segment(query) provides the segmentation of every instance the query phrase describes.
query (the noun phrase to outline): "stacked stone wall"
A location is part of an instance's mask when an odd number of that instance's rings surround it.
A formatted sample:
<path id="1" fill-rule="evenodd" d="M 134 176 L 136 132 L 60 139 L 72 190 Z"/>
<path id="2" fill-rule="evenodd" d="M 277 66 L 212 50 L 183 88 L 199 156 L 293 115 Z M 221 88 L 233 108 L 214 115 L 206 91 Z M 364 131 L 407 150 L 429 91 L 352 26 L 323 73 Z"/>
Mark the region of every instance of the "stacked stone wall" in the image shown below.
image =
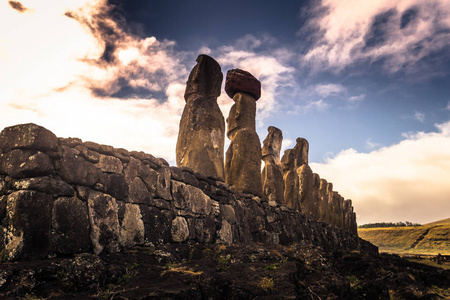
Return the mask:
<path id="1" fill-rule="evenodd" d="M 377 251 L 376 247 L 352 234 L 324 223 L 309 220 L 300 212 L 253 195 L 236 192 L 234 188 L 217 179 L 203 176 L 187 168 L 170 167 L 166 161 L 143 152 L 129 151 L 72 138 L 58 138 L 50 131 L 34 124 L 24 124 L 5 128 L 0 134 L 0 250 L 4 260 L 24 259 L 87 252 L 99 254 L 104 251 L 115 252 L 137 245 L 153 245 L 163 243 L 258 243 L 283 244 L 308 243 L 332 250 L 347 249 Z"/>

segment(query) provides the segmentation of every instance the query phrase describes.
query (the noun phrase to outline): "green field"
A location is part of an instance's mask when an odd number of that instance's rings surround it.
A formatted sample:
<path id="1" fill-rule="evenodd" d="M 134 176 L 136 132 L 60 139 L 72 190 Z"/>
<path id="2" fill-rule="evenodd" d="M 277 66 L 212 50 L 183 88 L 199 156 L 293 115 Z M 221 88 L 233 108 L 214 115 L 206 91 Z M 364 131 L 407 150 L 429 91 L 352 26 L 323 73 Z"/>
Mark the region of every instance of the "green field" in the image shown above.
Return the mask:
<path id="1" fill-rule="evenodd" d="M 398 227 L 376 228 L 358 228 L 358 235 L 362 238 L 370 242 L 379 247 L 379 252 L 384 252 L 400 254 L 411 254 L 436 255 L 439 253 L 442 255 L 450 255 L 450 219 L 447 219 L 430 223 L 422 226 L 410 227 Z"/>

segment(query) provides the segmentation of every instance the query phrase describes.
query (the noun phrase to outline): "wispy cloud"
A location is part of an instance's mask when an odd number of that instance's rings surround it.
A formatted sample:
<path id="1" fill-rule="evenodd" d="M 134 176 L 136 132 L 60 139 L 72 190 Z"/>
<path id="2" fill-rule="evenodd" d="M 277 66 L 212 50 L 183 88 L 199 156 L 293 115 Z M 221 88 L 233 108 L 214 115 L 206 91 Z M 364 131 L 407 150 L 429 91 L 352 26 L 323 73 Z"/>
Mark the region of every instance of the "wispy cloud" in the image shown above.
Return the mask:
<path id="1" fill-rule="evenodd" d="M 447 149 L 450 149 L 450 122 L 436 125 L 437 131 L 427 133 L 421 132 L 405 135 L 404 140 L 397 144 L 367 153 L 361 153 L 349 148 L 343 151 L 323 164 L 312 164 L 312 169 L 334 184 L 335 189 L 348 198 L 352 198 L 358 217 L 359 224 L 371 222 L 384 221 L 410 220 L 414 222 L 424 223 L 439 219 L 447 218 L 450 210 L 450 203 L 447 198 L 450 193 L 450 187 L 448 183 L 450 164 L 450 154 Z"/>
<path id="2" fill-rule="evenodd" d="M 312 46 L 302 58 L 304 63 L 317 70 L 331 70 L 338 72 L 351 65 L 362 62 L 372 63 L 380 60 L 387 72 L 397 72 L 401 70 L 416 70 L 419 63 L 425 58 L 443 50 L 441 55 L 448 55 L 448 51 L 443 51 L 450 46 L 450 0 L 434 0 L 430 1 L 410 0 L 391 1 L 387 0 L 373 1 L 363 1 L 353 0 L 349 1 L 331 0 L 323 0 L 311 12 L 314 17 L 310 19 L 309 26 L 317 32 Z"/>
<path id="3" fill-rule="evenodd" d="M 324 111 L 328 109 L 331 105 L 325 102 L 324 100 L 320 99 L 321 100 L 313 101 L 309 101 L 305 103 L 302 105 L 295 105 L 293 106 L 293 110 L 286 112 L 289 114 L 300 115 L 304 115 L 312 111 Z"/>
<path id="4" fill-rule="evenodd" d="M 318 84 L 315 86 L 315 90 L 320 96 L 325 97 L 327 97 L 331 95 L 342 94 L 348 93 L 346 87 L 343 86 L 339 84 Z"/>
<path id="5" fill-rule="evenodd" d="M 417 112 L 417 110 L 414 114 L 414 119 L 418 120 L 418 121 L 423 123 L 425 120 L 425 114 L 421 112 Z"/>
<path id="6" fill-rule="evenodd" d="M 371 138 L 369 138 L 368 140 L 367 138 L 366 144 L 366 148 L 369 150 L 371 150 L 382 147 L 383 145 L 379 143 L 373 142 Z"/>

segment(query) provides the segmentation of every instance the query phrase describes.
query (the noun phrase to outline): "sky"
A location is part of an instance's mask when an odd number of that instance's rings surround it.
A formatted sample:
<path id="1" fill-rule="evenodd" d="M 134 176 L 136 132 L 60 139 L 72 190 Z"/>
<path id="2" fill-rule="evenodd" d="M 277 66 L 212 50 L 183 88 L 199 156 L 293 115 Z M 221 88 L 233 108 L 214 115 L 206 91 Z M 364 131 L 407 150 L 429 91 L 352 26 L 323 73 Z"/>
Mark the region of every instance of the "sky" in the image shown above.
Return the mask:
<path id="1" fill-rule="evenodd" d="M 425 223 L 450 217 L 450 50 L 450 0 L 376 0 L 268 1 L 260 0 L 238 1 L 195 0 L 187 1 L 161 0 L 138 1 L 126 0 L 1 0 L 0 8 L 0 129 L 16 124 L 33 122 L 45 127 L 61 137 L 73 137 L 132 150 L 144 151 L 165 159 L 175 166 L 175 148 L 180 118 L 185 104 L 183 97 L 186 80 L 198 54 L 208 54 L 218 61 L 225 76 L 229 69 L 240 68 L 250 72 L 262 82 L 262 97 L 257 102 L 257 131 L 262 142 L 266 136 L 268 126 L 276 126 L 284 132 L 283 149 L 292 148 L 297 137 L 307 138 L 310 145 L 309 159 L 312 170 L 330 182 L 343 197 L 353 201 L 358 223 L 407 221 Z M 222 89 L 218 102 L 226 118 L 233 102 Z"/>

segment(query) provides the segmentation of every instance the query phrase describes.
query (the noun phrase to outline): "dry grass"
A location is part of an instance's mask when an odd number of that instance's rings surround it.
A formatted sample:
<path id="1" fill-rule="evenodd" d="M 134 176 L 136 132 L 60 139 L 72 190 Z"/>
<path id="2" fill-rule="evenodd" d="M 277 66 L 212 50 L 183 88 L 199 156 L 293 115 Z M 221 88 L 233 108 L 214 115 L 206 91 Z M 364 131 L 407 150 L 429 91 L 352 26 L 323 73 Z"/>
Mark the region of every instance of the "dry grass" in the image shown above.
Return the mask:
<path id="1" fill-rule="evenodd" d="M 380 251 L 384 252 L 402 254 L 412 254 L 435 255 L 439 253 L 442 255 L 450 255 L 450 223 L 446 223 L 441 221 L 422 226 L 414 227 L 400 227 L 374 228 L 358 229 L 358 235 L 362 238 L 378 246 Z"/>

